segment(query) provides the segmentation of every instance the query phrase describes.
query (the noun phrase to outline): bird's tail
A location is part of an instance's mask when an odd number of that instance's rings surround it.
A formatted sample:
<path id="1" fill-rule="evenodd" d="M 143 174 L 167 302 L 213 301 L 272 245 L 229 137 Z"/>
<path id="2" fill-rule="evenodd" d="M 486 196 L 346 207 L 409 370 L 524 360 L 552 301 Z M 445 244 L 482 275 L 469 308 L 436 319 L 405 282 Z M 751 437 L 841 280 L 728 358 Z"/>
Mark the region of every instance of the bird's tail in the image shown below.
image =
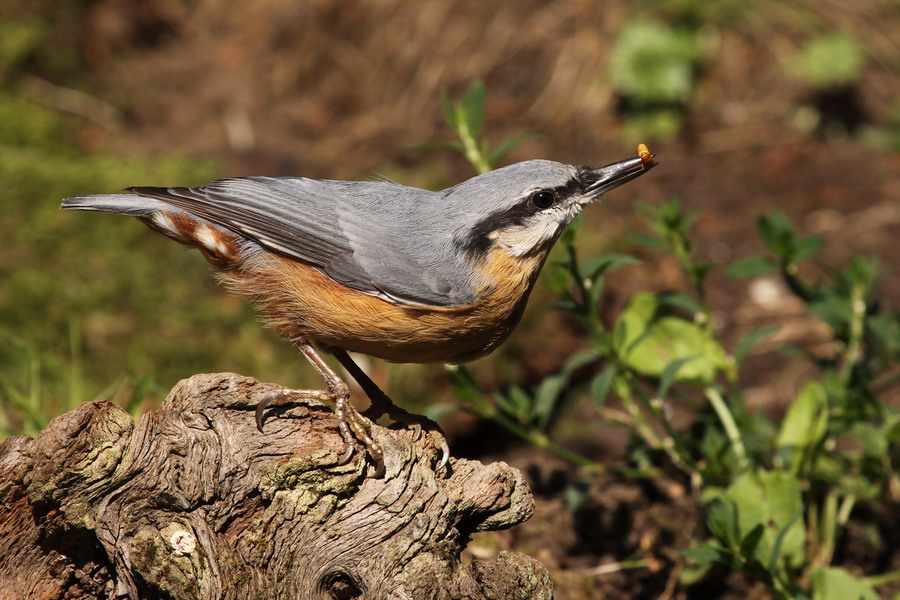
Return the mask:
<path id="1" fill-rule="evenodd" d="M 138 217 L 151 217 L 156 211 L 172 211 L 172 206 L 159 200 L 133 194 L 120 193 L 122 194 L 112 194 L 81 196 L 68 198 L 63 201 L 60 209 L 104 212 L 120 214 Z"/>
<path id="2" fill-rule="evenodd" d="M 242 249 L 239 237 L 234 232 L 200 218 L 159 199 L 130 193 L 70 197 L 61 203 L 60 209 L 103 212 L 126 215 L 136 217 L 152 229 L 183 244 L 198 248 L 211 263 L 221 268 L 228 268 L 236 265 Z"/>

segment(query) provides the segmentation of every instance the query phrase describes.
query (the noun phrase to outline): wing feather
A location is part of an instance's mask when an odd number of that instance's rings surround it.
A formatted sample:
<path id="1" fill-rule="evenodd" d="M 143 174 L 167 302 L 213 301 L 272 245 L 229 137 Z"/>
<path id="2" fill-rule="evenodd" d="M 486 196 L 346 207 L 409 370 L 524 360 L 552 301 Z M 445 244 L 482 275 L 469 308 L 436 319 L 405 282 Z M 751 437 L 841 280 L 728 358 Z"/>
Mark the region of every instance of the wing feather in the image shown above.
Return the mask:
<path id="1" fill-rule="evenodd" d="M 421 200 L 421 195 L 433 193 L 408 188 L 391 182 L 346 182 L 291 178 L 248 177 L 219 180 L 202 187 L 184 188 L 133 187 L 125 191 L 164 202 L 196 216 L 237 232 L 271 251 L 319 267 L 332 278 L 349 287 L 395 303 L 413 306 L 451 307 L 472 303 L 472 295 L 468 286 L 453 282 L 444 268 L 425 252 L 417 251 L 412 239 L 415 227 L 395 216 L 405 214 L 402 206 L 391 207 L 390 202 L 403 202 L 405 197 Z"/>

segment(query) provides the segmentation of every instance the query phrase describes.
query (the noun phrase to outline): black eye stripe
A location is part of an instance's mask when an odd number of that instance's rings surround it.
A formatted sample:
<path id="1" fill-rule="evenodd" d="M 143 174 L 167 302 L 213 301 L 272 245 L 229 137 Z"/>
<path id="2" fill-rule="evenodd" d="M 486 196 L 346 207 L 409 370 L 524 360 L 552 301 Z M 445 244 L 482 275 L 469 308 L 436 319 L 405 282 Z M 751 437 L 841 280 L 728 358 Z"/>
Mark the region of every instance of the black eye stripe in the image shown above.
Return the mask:
<path id="1" fill-rule="evenodd" d="M 465 239 L 457 239 L 455 243 L 469 253 L 477 257 L 483 256 L 491 246 L 490 233 L 509 226 L 524 224 L 529 217 L 549 207 L 541 207 L 534 202 L 536 194 L 549 193 L 553 199 L 551 204 L 563 200 L 579 192 L 584 188 L 581 180 L 582 169 L 579 169 L 578 174 L 565 184 L 554 188 L 539 190 L 528 195 L 525 201 L 520 202 L 504 212 L 491 215 L 476 224 Z"/>

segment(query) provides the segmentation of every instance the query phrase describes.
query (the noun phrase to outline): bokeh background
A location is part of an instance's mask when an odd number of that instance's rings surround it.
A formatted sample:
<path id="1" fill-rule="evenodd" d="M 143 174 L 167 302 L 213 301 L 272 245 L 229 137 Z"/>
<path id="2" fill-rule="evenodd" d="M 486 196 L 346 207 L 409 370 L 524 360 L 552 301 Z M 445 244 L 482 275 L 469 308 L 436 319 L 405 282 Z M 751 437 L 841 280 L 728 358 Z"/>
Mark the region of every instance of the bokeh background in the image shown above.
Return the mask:
<path id="1" fill-rule="evenodd" d="M 111 192 L 130 185 L 199 185 L 221 176 L 284 175 L 360 180 L 381 174 L 411 185 L 440 189 L 475 174 L 462 157 L 426 145 L 453 136 L 440 111 L 441 92 L 458 99 L 476 78 L 488 87 L 485 133 L 495 143 L 524 132 L 540 132 L 512 150 L 502 164 L 533 158 L 597 165 L 632 156 L 637 142 L 649 143 L 661 166 L 591 209 L 578 237 L 585 254 L 613 249 L 643 256 L 645 263 L 615 272 L 604 302 L 612 312 L 636 289 L 680 289 L 685 283 L 675 262 L 629 245 L 627 234 L 642 229 L 632 205 L 637 200 L 655 205 L 676 195 L 699 214 L 694 238 L 700 252 L 722 264 L 762 248 L 754 233 L 756 216 L 778 207 L 789 213 L 802 233 L 825 236 L 822 263 L 841 265 L 851 253 L 878 254 L 889 269 L 900 264 L 900 6 L 892 0 L 778 2 L 766 0 L 650 0 L 626 2 L 583 0 L 377 0 L 347 3 L 330 0 L 230 2 L 225 0 L 0 0 L 0 434 L 35 433 L 53 416 L 85 400 L 108 397 L 139 413 L 160 401 L 177 380 L 198 372 L 233 371 L 291 386 L 316 385 L 312 372 L 290 346 L 259 326 L 250 307 L 215 286 L 205 260 L 124 217 L 60 212 L 58 202 L 69 195 Z M 539 284 L 521 328 L 501 350 L 471 367 L 485 391 L 515 383 L 527 387 L 558 368 L 580 346 L 578 324 L 545 309 L 551 300 L 546 284 Z M 762 325 L 784 325 L 770 347 L 791 342 L 813 349 L 828 336 L 775 281 L 732 281 L 716 269 L 708 285 L 719 329 L 728 341 Z M 506 459 L 530 469 L 536 490 L 547 497 L 534 520 L 550 519 L 566 468 L 457 412 L 444 419 L 456 454 Z M 557 573 L 560 598 L 593 597 L 574 570 L 611 558 L 588 543 L 567 523 L 541 544 L 541 528 L 484 544 L 529 546 Z M 414 409 L 455 403 L 443 367 L 372 364 L 373 375 L 399 403 Z M 750 406 L 778 412 L 797 389 L 791 371 L 769 376 L 781 359 L 764 345 L 745 374 Z M 623 440 L 561 422 L 556 435 L 597 459 L 617 460 Z M 650 574 L 618 585 L 656 598 L 663 591 Z M 884 279 L 880 294 L 896 307 L 900 286 L 895 275 Z"/>

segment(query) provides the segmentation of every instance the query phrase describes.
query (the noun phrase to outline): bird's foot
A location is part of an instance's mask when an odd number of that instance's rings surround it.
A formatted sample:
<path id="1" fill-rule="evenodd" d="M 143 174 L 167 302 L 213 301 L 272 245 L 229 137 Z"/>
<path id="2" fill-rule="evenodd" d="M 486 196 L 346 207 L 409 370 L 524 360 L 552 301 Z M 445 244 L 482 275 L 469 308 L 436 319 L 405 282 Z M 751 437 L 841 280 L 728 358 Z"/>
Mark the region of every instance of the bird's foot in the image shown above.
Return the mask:
<path id="1" fill-rule="evenodd" d="M 441 456 L 436 470 L 444 469 L 449 459 L 450 453 L 448 444 L 438 425 L 433 421 L 424 416 L 411 413 L 397 406 L 374 382 L 365 371 L 356 364 L 345 350 L 332 348 L 331 351 L 348 372 L 356 381 L 371 400 L 371 406 L 362 414 L 372 423 L 385 414 L 395 422 L 405 425 L 413 431 L 414 442 L 420 440 L 423 429 L 429 433 L 433 447 L 440 450 Z"/>
<path id="2" fill-rule="evenodd" d="M 382 448 L 372 437 L 373 422 L 354 408 L 350 402 L 349 394 L 346 385 L 342 385 L 343 389 L 336 390 L 335 410 L 338 420 L 340 433 L 345 444 L 345 452 L 338 461 L 339 465 L 347 464 L 352 458 L 357 441 L 362 444 L 376 464 L 376 468 L 373 477 L 378 478 L 384 475 L 385 469 Z"/>
<path id="3" fill-rule="evenodd" d="M 422 438 L 423 431 L 427 432 L 433 446 L 442 453 L 436 471 L 444 468 L 449 460 L 450 452 L 446 439 L 438 424 L 424 415 L 412 413 L 398 406 L 383 392 L 376 387 L 377 393 L 368 392 L 373 405 L 360 415 L 371 422 L 386 414 L 392 421 L 403 425 L 413 431 L 413 440 L 418 441 Z"/>
<path id="4" fill-rule="evenodd" d="M 257 429 L 262 433 L 265 420 L 265 410 L 271 406 L 280 406 L 290 402 L 315 400 L 323 402 L 333 402 L 336 407 L 335 412 L 338 419 L 339 432 L 345 445 L 345 450 L 338 461 L 337 465 L 346 465 L 353 457 L 356 442 L 361 443 L 375 463 L 374 477 L 381 477 L 385 470 L 381 446 L 371 436 L 373 422 L 354 408 L 349 401 L 349 392 L 344 385 L 336 385 L 333 390 L 306 390 L 285 388 L 262 399 L 257 405 L 255 414 Z"/>

